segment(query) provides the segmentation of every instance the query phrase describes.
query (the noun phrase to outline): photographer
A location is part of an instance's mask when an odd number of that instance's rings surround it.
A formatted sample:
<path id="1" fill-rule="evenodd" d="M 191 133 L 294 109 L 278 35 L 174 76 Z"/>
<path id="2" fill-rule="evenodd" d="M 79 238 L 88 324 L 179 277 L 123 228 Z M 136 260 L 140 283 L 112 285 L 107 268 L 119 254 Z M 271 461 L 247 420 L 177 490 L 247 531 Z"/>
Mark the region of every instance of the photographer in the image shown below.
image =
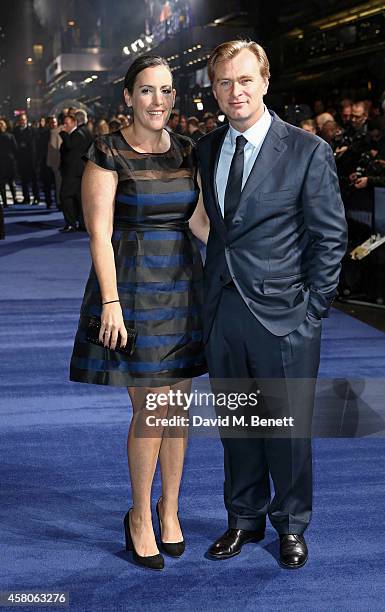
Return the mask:
<path id="1" fill-rule="evenodd" d="M 342 198 L 344 203 L 348 225 L 349 246 L 348 253 L 352 249 L 366 240 L 372 232 L 373 190 L 360 188 L 360 179 L 373 174 L 370 168 L 375 158 L 371 154 L 371 141 L 367 123 L 368 115 L 365 103 L 360 101 L 353 104 L 351 108 L 350 125 L 337 134 L 331 144 L 335 157 Z M 352 263 L 347 253 L 343 261 L 343 266 L 340 283 L 341 292 L 345 295 L 357 294 L 362 296 L 369 292 L 367 262 L 357 263 Z"/>
<path id="2" fill-rule="evenodd" d="M 373 187 L 385 187 L 385 157 L 384 136 L 380 120 L 374 120 L 365 125 L 367 129 L 365 140 L 365 149 L 360 155 L 357 165 L 348 177 L 348 189 L 345 189 L 344 200 L 349 229 L 349 242 L 351 247 L 357 246 L 366 240 L 374 231 L 374 221 L 373 216 L 375 192 Z M 341 282 L 345 295 L 351 292 L 363 295 L 365 299 L 382 304 L 384 300 L 384 281 L 385 249 L 381 246 L 369 257 L 361 262 L 352 263 L 346 258 Z"/>

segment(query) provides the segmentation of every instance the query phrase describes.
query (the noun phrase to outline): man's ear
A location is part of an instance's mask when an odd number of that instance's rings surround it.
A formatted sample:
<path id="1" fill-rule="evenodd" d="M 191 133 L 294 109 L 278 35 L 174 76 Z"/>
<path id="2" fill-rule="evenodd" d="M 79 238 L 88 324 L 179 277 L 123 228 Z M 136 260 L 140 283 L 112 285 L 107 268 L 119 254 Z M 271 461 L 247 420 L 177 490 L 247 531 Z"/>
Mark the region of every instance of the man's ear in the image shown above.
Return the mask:
<path id="1" fill-rule="evenodd" d="M 212 92 L 215 99 L 217 100 L 217 96 L 216 92 L 214 88 L 214 86 L 212 86 Z"/>
<path id="2" fill-rule="evenodd" d="M 269 81 L 268 79 L 264 79 L 265 83 L 265 85 L 263 95 L 266 95 L 268 90 L 269 85 Z"/>

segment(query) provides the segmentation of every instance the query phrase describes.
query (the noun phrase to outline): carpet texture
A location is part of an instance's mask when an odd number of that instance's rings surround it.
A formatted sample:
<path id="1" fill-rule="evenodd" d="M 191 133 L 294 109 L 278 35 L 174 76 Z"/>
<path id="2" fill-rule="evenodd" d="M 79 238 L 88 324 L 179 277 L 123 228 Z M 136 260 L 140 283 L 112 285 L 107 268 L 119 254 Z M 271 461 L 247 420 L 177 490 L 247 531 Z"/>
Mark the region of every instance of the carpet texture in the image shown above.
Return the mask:
<path id="1" fill-rule="evenodd" d="M 263 543 L 245 545 L 241 555 L 225 562 L 212 562 L 204 556 L 209 545 L 227 527 L 222 497 L 222 448 L 219 440 L 191 438 L 182 485 L 180 515 L 187 545 L 186 554 L 180 559 L 166 558 L 166 570 L 152 573 L 134 565 L 124 551 L 122 519 L 130 504 L 125 443 L 131 411 L 126 390 L 68 382 L 68 366 L 81 298 L 90 263 L 86 234 L 60 235 L 61 213 L 18 209 L 5 210 L 7 239 L 0 244 L 0 292 L 1 314 L 0 337 L 1 490 L 0 521 L 1 565 L 0 590 L 69 591 L 70 610 L 99 611 L 227 610 L 364 611 L 383 611 L 385 602 L 384 557 L 385 459 L 383 381 L 385 370 L 385 334 L 336 311 L 325 321 L 316 420 L 319 438 L 314 439 L 314 514 L 307 536 L 310 554 L 309 562 L 301 571 L 287 572 L 277 565 L 278 539 L 270 526 Z M 330 439 L 330 397 L 336 398 L 340 439 Z M 157 473 L 153 494 L 154 503 L 161 491 Z"/>

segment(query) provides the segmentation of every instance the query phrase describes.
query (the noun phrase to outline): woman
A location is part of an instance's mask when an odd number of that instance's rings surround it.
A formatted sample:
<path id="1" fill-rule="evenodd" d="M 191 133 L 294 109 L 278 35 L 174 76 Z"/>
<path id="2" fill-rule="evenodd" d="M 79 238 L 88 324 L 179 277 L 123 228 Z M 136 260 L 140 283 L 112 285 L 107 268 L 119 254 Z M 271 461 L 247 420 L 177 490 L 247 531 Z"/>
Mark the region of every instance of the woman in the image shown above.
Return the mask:
<path id="1" fill-rule="evenodd" d="M 81 315 L 71 363 L 71 380 L 127 387 L 133 408 L 133 414 L 128 439 L 128 457 L 134 507 L 126 514 L 124 522 L 127 548 L 133 549 L 135 560 L 148 568 L 163 569 L 164 560 L 157 547 L 151 517 L 151 488 L 158 457 L 162 475 L 162 496 L 157 504 L 162 550 L 173 556 L 180 556 L 184 550 L 184 540 L 178 518 L 178 498 L 187 438 L 186 427 L 175 437 L 169 427 L 146 428 L 146 398 L 178 390 L 189 392 L 192 378 L 206 371 L 201 335 L 201 293 L 202 265 L 198 246 L 190 231 L 207 243 L 208 221 L 198 197 L 199 192 L 191 140 L 164 129 L 175 100 L 171 71 L 166 61 L 158 56 L 142 56 L 133 63 L 126 74 L 124 91 L 125 101 L 133 109 L 133 124 L 96 140 L 88 153 L 88 162 L 84 173 L 82 198 L 86 225 L 89 233 L 93 264 L 81 308 Z M 97 346 L 86 341 L 89 315 L 101 316 L 100 339 L 105 346 Z M 118 339 L 121 347 L 127 343 L 126 326 L 137 331 L 136 349 L 131 357 L 116 350 Z M 172 414 L 172 407 L 157 405 L 154 415 L 164 417 Z"/>

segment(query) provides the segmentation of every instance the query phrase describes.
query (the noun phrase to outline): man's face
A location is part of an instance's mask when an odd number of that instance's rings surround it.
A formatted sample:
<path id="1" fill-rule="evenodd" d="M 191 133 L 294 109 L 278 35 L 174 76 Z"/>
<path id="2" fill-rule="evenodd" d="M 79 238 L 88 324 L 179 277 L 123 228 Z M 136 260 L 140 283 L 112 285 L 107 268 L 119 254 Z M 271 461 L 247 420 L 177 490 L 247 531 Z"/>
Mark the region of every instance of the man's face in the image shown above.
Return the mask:
<path id="1" fill-rule="evenodd" d="M 49 120 L 49 125 L 50 129 L 53 129 L 57 127 L 58 125 L 57 118 L 55 117 L 50 117 Z"/>
<path id="2" fill-rule="evenodd" d="M 214 119 L 212 118 L 208 118 L 205 122 L 205 127 L 206 133 L 208 133 L 214 130 L 217 126 L 217 125 Z"/>
<path id="3" fill-rule="evenodd" d="M 76 126 L 76 122 L 72 117 L 68 116 L 64 118 L 64 125 L 65 129 L 67 132 L 71 132 Z"/>
<path id="4" fill-rule="evenodd" d="M 363 106 L 361 105 L 353 105 L 352 109 L 351 120 L 352 126 L 356 129 L 358 129 L 366 122 L 367 118 L 367 114 Z"/>
<path id="5" fill-rule="evenodd" d="M 342 120 L 344 123 L 348 123 L 349 122 L 351 118 L 352 108 L 351 106 L 345 106 L 342 108 L 341 115 Z"/>
<path id="6" fill-rule="evenodd" d="M 20 127 L 24 128 L 27 127 L 28 123 L 27 115 L 23 114 L 19 116 L 19 123 Z"/>
<path id="7" fill-rule="evenodd" d="M 180 118 L 179 124 L 180 128 L 183 132 L 187 131 L 187 121 L 186 117 L 182 115 Z"/>
<path id="8" fill-rule="evenodd" d="M 316 132 L 315 128 L 310 124 L 304 124 L 302 127 L 302 129 L 310 133 L 315 134 Z"/>
<path id="9" fill-rule="evenodd" d="M 327 121 L 323 126 L 321 132 L 322 137 L 329 143 L 334 139 L 336 131 L 336 126 L 335 122 L 331 121 Z"/>
<path id="10" fill-rule="evenodd" d="M 320 114 L 324 112 L 324 105 L 322 101 L 323 100 L 316 100 L 314 104 L 314 113 L 316 114 Z"/>
<path id="11" fill-rule="evenodd" d="M 381 141 L 382 137 L 382 133 L 380 129 L 376 128 L 370 131 L 370 137 L 372 141 L 373 142 L 377 143 Z"/>
<path id="12" fill-rule="evenodd" d="M 245 131 L 255 123 L 264 112 L 263 96 L 267 93 L 268 85 L 268 80 L 263 78 L 260 73 L 260 65 L 255 55 L 247 49 L 243 49 L 233 59 L 216 62 L 213 86 L 213 93 L 221 110 L 226 114 L 230 123 L 240 131 Z"/>
<path id="13" fill-rule="evenodd" d="M 173 130 L 174 130 L 178 127 L 179 123 L 179 116 L 175 115 L 172 119 L 170 119 L 168 123 L 169 123 L 169 127 Z"/>

